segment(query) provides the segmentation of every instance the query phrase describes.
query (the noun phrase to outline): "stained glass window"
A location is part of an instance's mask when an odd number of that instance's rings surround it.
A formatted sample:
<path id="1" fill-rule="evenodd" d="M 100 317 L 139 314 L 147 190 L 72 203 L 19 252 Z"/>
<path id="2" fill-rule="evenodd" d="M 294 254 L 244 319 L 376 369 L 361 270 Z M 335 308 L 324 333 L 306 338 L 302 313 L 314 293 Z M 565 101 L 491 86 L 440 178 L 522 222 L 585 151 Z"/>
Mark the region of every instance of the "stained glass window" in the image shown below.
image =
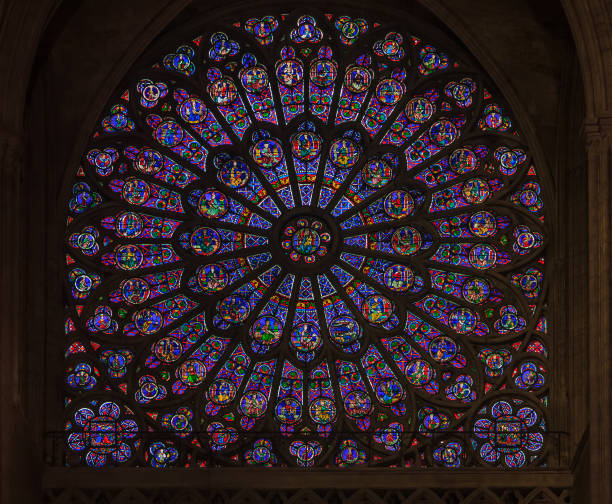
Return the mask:
<path id="1" fill-rule="evenodd" d="M 211 27 L 173 45 L 152 65 L 139 65 L 106 106 L 75 175 L 67 203 L 66 259 L 66 440 L 71 464 L 175 466 L 245 465 L 274 466 L 491 466 L 511 468 L 545 464 L 548 390 L 545 255 L 547 236 L 541 184 L 533 158 L 510 109 L 477 65 L 424 33 L 404 32 L 387 21 L 340 14 L 305 15 L 299 12 L 241 19 Z"/>

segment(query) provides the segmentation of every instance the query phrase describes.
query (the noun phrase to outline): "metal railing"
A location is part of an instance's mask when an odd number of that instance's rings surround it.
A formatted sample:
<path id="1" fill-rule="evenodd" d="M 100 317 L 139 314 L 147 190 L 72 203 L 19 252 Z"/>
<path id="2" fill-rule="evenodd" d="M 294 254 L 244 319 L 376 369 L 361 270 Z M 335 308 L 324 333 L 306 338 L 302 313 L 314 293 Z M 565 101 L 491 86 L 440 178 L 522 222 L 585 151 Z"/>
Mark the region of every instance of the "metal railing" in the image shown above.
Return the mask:
<path id="1" fill-rule="evenodd" d="M 111 456 L 107 456 L 104 467 L 122 466 L 127 465 L 142 467 L 150 466 L 151 444 L 157 442 L 176 447 L 179 453 L 178 459 L 169 465 L 177 467 L 243 467 L 250 466 L 244 453 L 255 448 L 255 443 L 262 438 L 272 442 L 271 452 L 276 456 L 278 466 L 297 466 L 297 457 L 291 455 L 291 446 L 293 442 L 319 443 L 321 450 L 306 467 L 337 467 L 336 458 L 340 455 L 342 440 L 357 440 L 359 467 L 384 467 L 413 468 L 445 467 L 433 459 L 433 452 L 441 443 L 456 441 L 462 446 L 461 467 L 506 467 L 501 464 L 486 464 L 477 457 L 471 446 L 471 439 L 476 439 L 473 431 L 444 431 L 428 433 L 427 438 L 419 431 L 403 431 L 392 449 L 385 449 L 385 445 L 375 441 L 374 436 L 382 431 L 332 431 L 326 438 L 317 432 L 295 432 L 289 435 L 278 432 L 238 432 L 230 430 L 220 430 L 212 434 L 205 431 L 191 431 L 187 437 L 180 437 L 183 432 L 161 431 L 139 431 L 130 439 L 122 439 L 122 435 L 112 431 L 104 431 L 100 434 L 85 436 L 85 448 L 81 451 L 70 450 L 67 443 L 70 432 L 52 431 L 45 433 L 44 459 L 48 466 L 85 467 L 84 455 L 91 450 L 109 453 L 118 449 L 122 442 L 128 443 L 132 449 L 132 456 L 124 463 L 116 463 Z M 544 432 L 526 429 L 517 434 L 524 441 L 529 432 L 540 432 L 544 438 L 543 448 L 534 454 L 523 447 L 526 460 L 522 467 L 531 469 L 535 467 L 557 468 L 562 467 L 562 444 L 568 440 L 569 433 L 561 431 Z M 515 438 L 502 432 L 493 437 L 493 444 L 498 441 L 497 450 L 503 454 L 520 450 Z M 224 438 L 231 440 L 223 449 L 216 449 Z M 534 462 L 529 459 L 534 455 L 538 455 Z M 310 448 L 304 448 L 306 455 Z M 413 443 L 418 437 L 419 443 Z"/>

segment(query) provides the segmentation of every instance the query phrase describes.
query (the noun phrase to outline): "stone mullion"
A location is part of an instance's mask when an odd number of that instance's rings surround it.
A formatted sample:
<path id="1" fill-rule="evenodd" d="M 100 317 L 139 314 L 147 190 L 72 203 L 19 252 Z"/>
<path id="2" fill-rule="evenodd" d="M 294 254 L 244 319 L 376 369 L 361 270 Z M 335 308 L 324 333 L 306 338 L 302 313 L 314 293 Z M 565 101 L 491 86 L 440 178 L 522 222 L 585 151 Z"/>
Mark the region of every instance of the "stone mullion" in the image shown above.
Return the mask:
<path id="1" fill-rule="evenodd" d="M 587 370 L 589 382 L 589 456 L 590 498 L 592 502 L 608 502 L 612 492 L 611 427 L 610 388 L 611 384 L 610 373 L 610 350 L 611 336 L 610 313 L 612 306 L 610 295 L 611 272 L 610 267 L 611 236 L 610 229 L 611 225 L 610 202 L 611 195 L 610 178 L 612 167 L 610 152 L 610 143 L 612 139 L 612 121 L 604 123 L 600 122 L 586 126 L 588 161 L 588 188 L 589 210 L 588 220 L 589 260 L 589 322 L 588 345 L 589 364 Z"/>
<path id="2" fill-rule="evenodd" d="M 27 452 L 19 457 L 19 451 L 27 448 L 19 443 L 23 440 L 25 414 L 21 403 L 22 389 L 21 384 L 23 359 L 21 343 L 23 336 L 22 318 L 23 280 L 23 227 L 22 196 L 24 171 L 22 153 L 22 139 L 17 135 L 0 127 L 0 279 L 0 440 L 0 471 L 3 483 L 12 481 L 22 460 L 29 458 Z M 11 502 L 11 485 L 2 483 L 0 493 L 3 502 Z"/>

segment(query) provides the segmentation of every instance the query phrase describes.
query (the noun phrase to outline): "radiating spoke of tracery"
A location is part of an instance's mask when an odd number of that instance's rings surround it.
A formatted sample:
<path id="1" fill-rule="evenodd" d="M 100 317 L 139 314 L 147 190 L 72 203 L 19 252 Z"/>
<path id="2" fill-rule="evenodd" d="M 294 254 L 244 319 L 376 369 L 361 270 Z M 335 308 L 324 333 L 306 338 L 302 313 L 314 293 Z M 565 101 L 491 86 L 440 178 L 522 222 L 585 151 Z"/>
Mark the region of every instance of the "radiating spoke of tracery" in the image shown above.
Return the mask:
<path id="1" fill-rule="evenodd" d="M 98 467 L 110 464 L 150 465 L 156 467 L 219 464 L 277 466 L 354 466 L 362 464 L 453 467 L 487 465 L 509 468 L 543 464 L 547 450 L 545 419 L 548 393 L 545 257 L 547 231 L 540 178 L 514 116 L 480 69 L 422 33 L 403 32 L 385 19 L 362 19 L 345 13 L 308 15 L 299 12 L 240 19 L 229 25 L 207 27 L 190 39 L 170 46 L 154 65 L 138 67 L 131 82 L 117 91 L 99 120 L 75 175 L 67 205 L 66 256 L 66 443 L 81 464 Z"/>

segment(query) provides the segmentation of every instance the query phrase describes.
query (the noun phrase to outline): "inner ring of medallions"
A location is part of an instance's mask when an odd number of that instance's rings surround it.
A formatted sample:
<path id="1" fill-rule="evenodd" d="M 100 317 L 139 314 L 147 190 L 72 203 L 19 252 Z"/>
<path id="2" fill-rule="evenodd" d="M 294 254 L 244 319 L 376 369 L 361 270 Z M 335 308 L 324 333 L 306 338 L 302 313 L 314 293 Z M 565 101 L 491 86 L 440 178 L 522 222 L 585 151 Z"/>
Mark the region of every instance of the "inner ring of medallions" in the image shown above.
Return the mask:
<path id="1" fill-rule="evenodd" d="M 340 231 L 335 221 L 324 211 L 317 208 L 305 207 L 298 207 L 283 214 L 273 226 L 272 230 L 273 242 L 273 254 L 276 260 L 294 273 L 322 273 L 327 271 L 336 258 L 339 245 Z"/>

